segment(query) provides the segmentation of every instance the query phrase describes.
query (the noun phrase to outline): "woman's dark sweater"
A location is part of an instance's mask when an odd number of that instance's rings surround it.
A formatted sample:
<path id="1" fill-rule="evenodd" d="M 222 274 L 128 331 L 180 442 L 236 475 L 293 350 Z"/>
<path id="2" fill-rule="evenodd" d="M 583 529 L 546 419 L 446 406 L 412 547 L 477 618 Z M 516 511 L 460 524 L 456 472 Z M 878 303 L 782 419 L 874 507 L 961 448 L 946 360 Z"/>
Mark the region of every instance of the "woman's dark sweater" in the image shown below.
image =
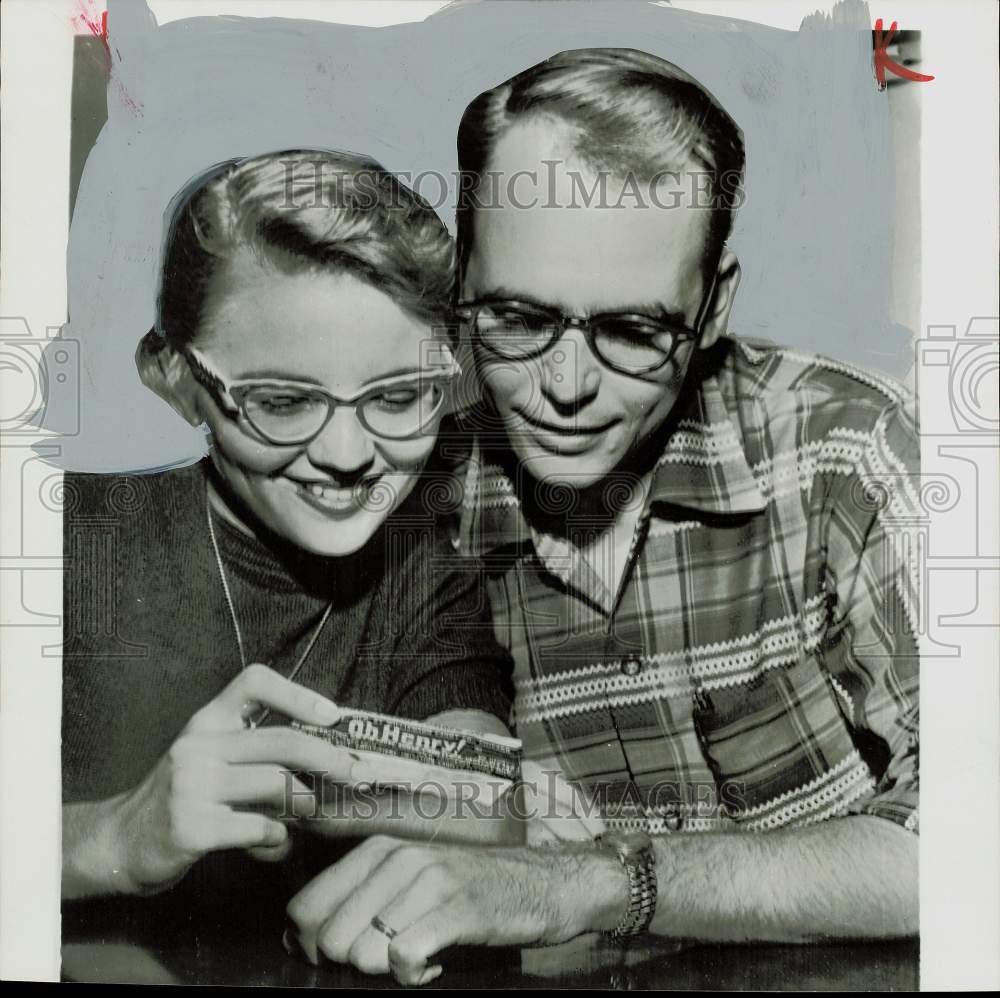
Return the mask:
<path id="1" fill-rule="evenodd" d="M 224 688 L 242 669 L 238 648 L 207 525 L 206 463 L 149 475 L 67 475 L 64 544 L 63 787 L 65 802 L 103 799 L 135 786 L 176 738 L 193 714 Z M 510 662 L 496 642 L 476 568 L 458 558 L 417 492 L 397 510 L 364 549 L 348 558 L 322 558 L 272 539 L 266 546 L 213 513 L 213 524 L 249 662 L 263 662 L 288 676 L 332 599 L 334 609 L 296 679 L 340 704 L 418 719 L 452 708 L 483 709 L 508 722 L 510 706 Z"/>

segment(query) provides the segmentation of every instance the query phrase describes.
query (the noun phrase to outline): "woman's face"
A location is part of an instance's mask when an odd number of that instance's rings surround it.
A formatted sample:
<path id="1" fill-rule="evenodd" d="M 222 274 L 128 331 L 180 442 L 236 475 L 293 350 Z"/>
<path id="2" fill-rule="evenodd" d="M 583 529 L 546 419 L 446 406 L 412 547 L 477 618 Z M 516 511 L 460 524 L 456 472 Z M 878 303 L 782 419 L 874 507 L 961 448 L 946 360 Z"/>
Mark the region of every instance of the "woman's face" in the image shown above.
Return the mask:
<path id="1" fill-rule="evenodd" d="M 350 398 L 388 378 L 420 370 L 431 335 L 431 327 L 403 311 L 389 296 L 347 274 L 309 273 L 289 275 L 276 272 L 245 255 L 227 264 L 212 280 L 206 302 L 204 322 L 193 345 L 227 383 L 255 379 L 284 380 L 316 384 L 339 398 Z M 270 444 L 221 407 L 209 389 L 197 385 L 201 414 L 213 433 L 213 463 L 234 493 L 271 530 L 316 555 L 341 556 L 360 550 L 395 507 L 411 492 L 436 440 L 436 422 L 414 439 L 392 440 L 375 437 L 362 426 L 352 406 L 339 406 L 323 430 L 307 444 L 288 446 Z"/>

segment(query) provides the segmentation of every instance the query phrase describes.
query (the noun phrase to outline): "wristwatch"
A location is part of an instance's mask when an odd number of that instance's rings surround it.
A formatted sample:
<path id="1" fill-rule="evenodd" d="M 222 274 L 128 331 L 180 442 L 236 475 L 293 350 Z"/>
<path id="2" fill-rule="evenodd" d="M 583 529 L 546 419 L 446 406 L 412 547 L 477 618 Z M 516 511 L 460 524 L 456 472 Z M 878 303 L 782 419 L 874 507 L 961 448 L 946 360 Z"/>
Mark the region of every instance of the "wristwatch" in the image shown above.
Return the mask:
<path id="1" fill-rule="evenodd" d="M 652 921 L 657 904 L 657 886 L 654 851 L 650 837 L 643 831 L 609 831 L 597 837 L 596 842 L 601 850 L 612 852 L 618 857 L 628 875 L 629 889 L 629 901 L 626 913 L 610 935 L 613 940 L 619 941 L 645 932 Z"/>

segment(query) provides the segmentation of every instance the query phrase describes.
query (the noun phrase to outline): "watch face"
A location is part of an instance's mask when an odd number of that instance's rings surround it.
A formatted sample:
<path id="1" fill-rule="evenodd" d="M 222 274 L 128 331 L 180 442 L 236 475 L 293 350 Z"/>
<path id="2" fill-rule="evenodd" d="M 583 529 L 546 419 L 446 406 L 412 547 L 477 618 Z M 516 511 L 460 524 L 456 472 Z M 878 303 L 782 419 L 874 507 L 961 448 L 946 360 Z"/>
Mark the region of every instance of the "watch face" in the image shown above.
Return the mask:
<path id="1" fill-rule="evenodd" d="M 622 831 L 618 832 L 606 833 L 602 838 L 602 843 L 611 848 L 622 857 L 637 856 L 650 848 L 652 844 L 650 837 L 644 831 Z"/>
<path id="2" fill-rule="evenodd" d="M 631 831 L 626 833 L 622 836 L 623 846 L 627 849 L 628 853 L 633 855 L 644 851 L 650 848 L 652 843 L 649 836 L 644 831 Z"/>

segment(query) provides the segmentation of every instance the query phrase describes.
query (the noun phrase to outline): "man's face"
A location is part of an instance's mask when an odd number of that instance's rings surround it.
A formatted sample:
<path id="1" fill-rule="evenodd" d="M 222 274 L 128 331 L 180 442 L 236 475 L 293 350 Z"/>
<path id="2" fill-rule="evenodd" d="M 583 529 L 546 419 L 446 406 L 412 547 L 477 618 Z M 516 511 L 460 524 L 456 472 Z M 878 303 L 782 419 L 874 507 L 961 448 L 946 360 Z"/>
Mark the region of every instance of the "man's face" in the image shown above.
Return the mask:
<path id="1" fill-rule="evenodd" d="M 575 317 L 622 311 L 653 315 L 665 314 L 693 327 L 706 289 L 701 268 L 710 212 L 691 206 L 691 186 L 683 175 L 677 188 L 659 187 L 658 208 L 643 189 L 643 204 L 622 190 L 622 180 L 607 176 L 607 197 L 595 197 L 588 208 L 581 186 L 589 193 L 598 179 L 598 172 L 573 156 L 566 127 L 549 119 L 516 124 L 499 141 L 487 169 L 500 173 L 499 206 L 476 211 L 474 242 L 461 288 L 464 301 L 492 297 L 549 305 Z M 526 360 L 500 360 L 478 346 L 477 359 L 517 459 L 534 478 L 584 489 L 616 470 L 629 471 L 629 456 L 666 418 L 676 404 L 694 344 L 684 340 L 666 366 L 640 379 L 608 369 L 591 351 L 581 330 L 570 328 L 545 354 Z M 537 171 L 537 184 L 523 175 L 508 189 L 507 180 L 520 171 Z M 541 207 L 547 199 L 561 207 Z M 542 161 L 560 161 L 554 168 Z M 525 207 L 537 196 L 536 207 Z"/>

